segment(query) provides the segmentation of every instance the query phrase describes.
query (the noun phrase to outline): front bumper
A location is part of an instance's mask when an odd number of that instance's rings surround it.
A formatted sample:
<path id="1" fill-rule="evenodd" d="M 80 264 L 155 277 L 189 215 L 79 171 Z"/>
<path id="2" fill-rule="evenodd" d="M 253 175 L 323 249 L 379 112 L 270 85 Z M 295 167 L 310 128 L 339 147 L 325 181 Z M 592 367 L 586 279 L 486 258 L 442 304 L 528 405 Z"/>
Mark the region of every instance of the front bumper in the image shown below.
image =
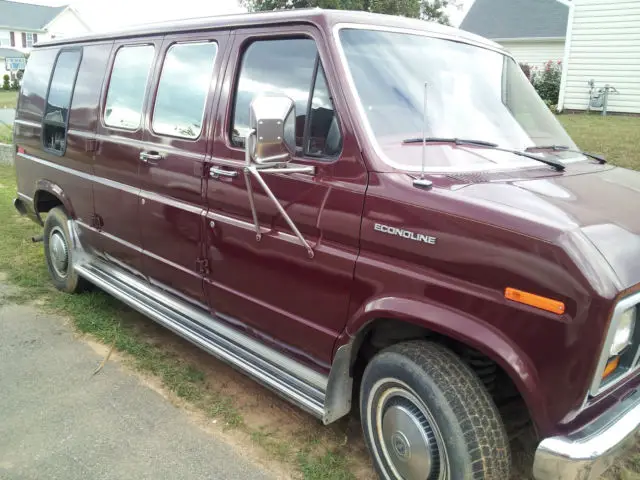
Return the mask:
<path id="1" fill-rule="evenodd" d="M 581 429 L 566 436 L 551 437 L 542 441 L 536 451 L 533 469 L 533 474 L 536 480 L 587 480 L 596 479 L 633 445 L 640 427 L 640 390 L 636 390 L 633 394 L 629 396 L 591 423 Z"/>

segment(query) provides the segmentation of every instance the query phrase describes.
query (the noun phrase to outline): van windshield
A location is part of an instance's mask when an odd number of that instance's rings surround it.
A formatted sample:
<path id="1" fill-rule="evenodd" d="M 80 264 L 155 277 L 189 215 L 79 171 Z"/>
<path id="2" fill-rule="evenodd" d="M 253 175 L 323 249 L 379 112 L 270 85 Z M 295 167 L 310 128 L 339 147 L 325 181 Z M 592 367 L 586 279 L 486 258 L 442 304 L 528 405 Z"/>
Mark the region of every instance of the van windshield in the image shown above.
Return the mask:
<path id="1" fill-rule="evenodd" d="M 521 150 L 538 145 L 560 145 L 577 148 L 570 137 L 537 94 L 517 63 L 510 57 L 495 51 L 463 43 L 409 33 L 351 28 L 342 28 L 338 34 L 360 103 L 370 130 L 386 157 L 401 168 L 416 169 L 420 162 L 420 145 L 402 145 L 403 140 L 422 136 L 424 125 L 424 96 L 427 83 L 426 137 L 477 139 L 494 143 L 502 147 Z M 434 145 L 426 148 L 441 149 L 442 155 L 428 155 L 427 167 L 467 167 L 490 168 L 505 164 L 513 166 L 535 165 L 535 161 L 510 154 L 474 149 L 472 153 L 458 152 L 443 145 Z M 554 158 L 565 161 L 576 154 L 553 152 Z"/>

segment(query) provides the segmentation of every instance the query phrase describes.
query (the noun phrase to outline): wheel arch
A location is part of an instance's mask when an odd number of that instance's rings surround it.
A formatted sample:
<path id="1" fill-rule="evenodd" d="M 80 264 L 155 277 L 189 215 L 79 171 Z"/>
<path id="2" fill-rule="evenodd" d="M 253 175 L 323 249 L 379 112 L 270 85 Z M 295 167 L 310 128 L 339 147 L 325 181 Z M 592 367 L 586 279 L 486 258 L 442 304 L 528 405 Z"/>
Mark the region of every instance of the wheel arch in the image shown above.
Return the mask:
<path id="1" fill-rule="evenodd" d="M 55 183 L 45 179 L 41 179 L 36 184 L 33 202 L 35 212 L 39 220 L 42 222 L 41 213 L 47 212 L 53 208 L 59 206 L 63 206 L 70 218 L 75 218 L 75 213 L 71 201 L 62 188 Z"/>
<path id="2" fill-rule="evenodd" d="M 497 364 L 508 375 L 520 394 L 538 431 L 545 431 L 550 427 L 544 400 L 538 387 L 539 377 L 534 364 L 526 354 L 500 331 L 486 322 L 468 314 L 434 302 L 427 302 L 423 299 L 416 299 L 397 297 L 383 297 L 372 300 L 361 307 L 351 319 L 347 327 L 341 343 L 348 343 L 350 347 L 350 365 L 353 366 L 361 354 L 362 347 L 369 334 L 381 322 L 397 322 L 447 338 L 476 350 Z"/>

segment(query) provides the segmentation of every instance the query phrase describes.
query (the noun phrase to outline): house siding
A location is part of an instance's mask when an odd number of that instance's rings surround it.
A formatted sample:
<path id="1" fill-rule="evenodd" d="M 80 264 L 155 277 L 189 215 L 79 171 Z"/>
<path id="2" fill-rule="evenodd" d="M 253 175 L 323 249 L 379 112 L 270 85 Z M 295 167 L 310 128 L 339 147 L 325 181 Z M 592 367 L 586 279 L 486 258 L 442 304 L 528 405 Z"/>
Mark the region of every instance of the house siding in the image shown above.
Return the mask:
<path id="1" fill-rule="evenodd" d="M 563 81 L 563 109 L 582 110 L 587 108 L 589 93 L 588 81 L 593 78 L 597 89 L 608 84 L 616 88 L 620 93 L 609 95 L 608 110 L 614 112 L 640 114 L 640 0 L 575 0 L 569 45 L 568 60 Z"/>
<path id="2" fill-rule="evenodd" d="M 39 37 L 39 41 L 44 41 L 56 38 L 68 37 L 88 33 L 89 31 L 85 24 L 82 22 L 74 12 L 70 10 L 66 10 L 59 15 L 48 25 L 46 33 Z"/>
<path id="3" fill-rule="evenodd" d="M 564 57 L 564 52 L 565 42 L 562 40 L 526 41 L 500 41 L 499 43 L 512 54 L 519 63 L 526 63 L 533 67 L 541 68 L 548 60 L 557 61 L 562 61 Z"/>

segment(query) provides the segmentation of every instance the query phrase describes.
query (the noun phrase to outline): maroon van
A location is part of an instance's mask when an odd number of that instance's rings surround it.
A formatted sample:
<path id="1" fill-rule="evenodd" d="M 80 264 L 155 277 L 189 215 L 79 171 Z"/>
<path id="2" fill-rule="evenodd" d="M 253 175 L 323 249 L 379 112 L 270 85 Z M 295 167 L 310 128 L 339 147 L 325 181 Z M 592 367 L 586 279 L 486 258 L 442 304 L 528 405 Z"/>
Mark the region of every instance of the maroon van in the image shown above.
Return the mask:
<path id="1" fill-rule="evenodd" d="M 537 95 L 513 58 L 493 42 L 449 27 L 396 17 L 318 9 L 190 20 L 38 44 L 29 59 L 15 119 L 17 210 L 44 226 L 44 248 L 51 279 L 60 290 L 76 293 L 92 283 L 256 380 L 328 424 L 357 409 L 377 473 L 385 479 L 508 479 L 510 468 L 509 438 L 531 424 L 540 440 L 532 470 L 536 479 L 592 479 L 605 470 L 634 440 L 640 421 L 638 360 L 640 353 L 640 173 L 610 166 L 600 157 L 580 151 Z"/>

